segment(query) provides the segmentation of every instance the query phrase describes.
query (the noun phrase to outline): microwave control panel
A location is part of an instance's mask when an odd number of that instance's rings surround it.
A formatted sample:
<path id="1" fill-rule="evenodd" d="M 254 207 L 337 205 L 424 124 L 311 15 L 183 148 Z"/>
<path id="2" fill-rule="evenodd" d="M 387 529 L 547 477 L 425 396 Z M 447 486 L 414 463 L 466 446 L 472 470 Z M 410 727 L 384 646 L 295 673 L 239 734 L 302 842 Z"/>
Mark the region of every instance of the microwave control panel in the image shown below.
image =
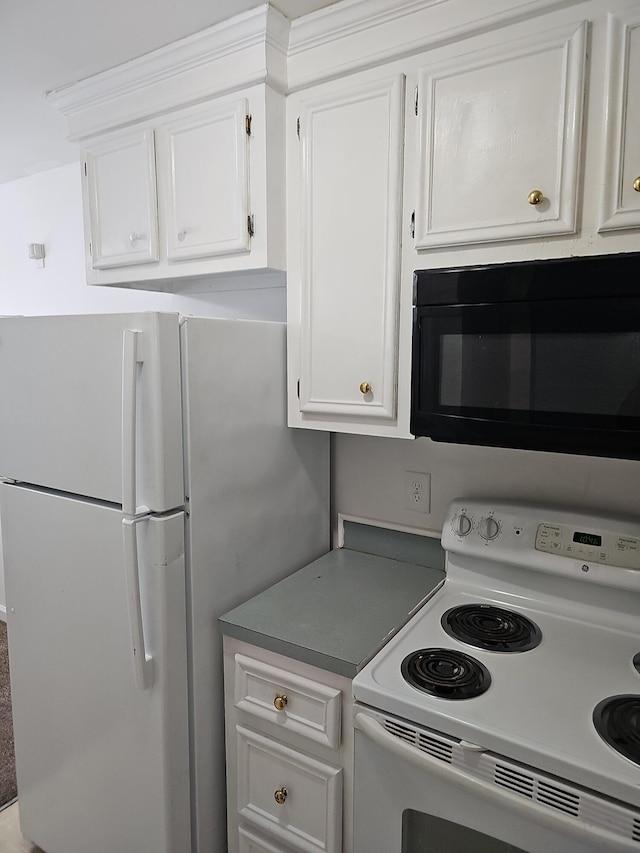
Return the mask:
<path id="1" fill-rule="evenodd" d="M 535 544 L 537 550 L 574 559 L 599 563 L 622 568 L 640 570 L 640 539 L 620 535 L 609 531 L 588 529 L 580 530 L 567 525 L 540 523 L 537 529 Z"/>

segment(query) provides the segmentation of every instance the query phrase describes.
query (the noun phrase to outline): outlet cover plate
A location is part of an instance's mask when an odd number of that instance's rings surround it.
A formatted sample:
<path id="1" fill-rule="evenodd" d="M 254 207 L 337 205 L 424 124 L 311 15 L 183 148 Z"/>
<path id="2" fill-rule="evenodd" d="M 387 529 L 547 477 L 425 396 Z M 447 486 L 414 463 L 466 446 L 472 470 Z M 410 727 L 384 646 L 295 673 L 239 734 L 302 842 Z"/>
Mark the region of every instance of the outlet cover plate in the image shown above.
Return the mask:
<path id="1" fill-rule="evenodd" d="M 429 514 L 431 506 L 431 474 L 412 471 L 405 472 L 404 497 L 404 509 L 414 512 Z"/>

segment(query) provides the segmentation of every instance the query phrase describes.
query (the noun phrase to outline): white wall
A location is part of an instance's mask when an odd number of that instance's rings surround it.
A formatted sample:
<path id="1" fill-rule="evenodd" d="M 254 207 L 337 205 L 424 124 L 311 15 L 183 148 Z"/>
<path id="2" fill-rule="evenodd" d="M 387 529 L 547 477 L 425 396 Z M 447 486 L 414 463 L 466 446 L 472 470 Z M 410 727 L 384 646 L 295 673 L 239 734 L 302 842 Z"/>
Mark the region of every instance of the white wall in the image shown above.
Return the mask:
<path id="1" fill-rule="evenodd" d="M 219 317 L 238 317 L 284 321 L 286 317 L 285 288 L 276 288 L 184 296 L 114 288 L 88 287 L 85 282 L 80 166 L 76 163 L 0 185 L 0 315 L 120 312 L 147 310 L 160 310 Z M 38 268 L 35 262 L 28 259 L 28 243 L 45 243 L 45 268 Z M 0 547 L 0 619 L 5 610 L 2 552 Z"/>
<path id="2" fill-rule="evenodd" d="M 412 440 L 388 439 L 341 435 L 334 440 L 335 494 L 335 511 L 388 523 L 440 532 L 448 503 L 455 497 L 483 496 L 565 504 L 586 509 L 601 510 L 640 517 L 640 462 L 531 451 L 476 447 L 439 443 L 423 438 Z M 423 514 L 404 510 L 405 471 L 431 473 L 431 513 Z"/>
<path id="3" fill-rule="evenodd" d="M 85 283 L 80 167 L 77 163 L 0 185 L 0 314 L 48 314 L 118 312 L 145 310 L 162 310 L 216 316 L 240 316 L 250 318 L 284 320 L 286 316 L 284 288 L 180 296 L 119 288 L 88 287 Z M 46 250 L 45 267 L 41 269 L 28 259 L 27 248 L 28 243 L 44 243 Z"/>

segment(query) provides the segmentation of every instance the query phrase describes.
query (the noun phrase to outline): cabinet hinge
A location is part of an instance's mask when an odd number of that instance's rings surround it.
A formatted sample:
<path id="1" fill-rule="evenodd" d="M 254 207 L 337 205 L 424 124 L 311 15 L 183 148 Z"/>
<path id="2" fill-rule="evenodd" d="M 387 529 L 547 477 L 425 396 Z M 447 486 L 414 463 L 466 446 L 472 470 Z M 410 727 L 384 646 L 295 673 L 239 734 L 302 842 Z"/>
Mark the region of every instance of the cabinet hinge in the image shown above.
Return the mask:
<path id="1" fill-rule="evenodd" d="M 84 162 L 84 173 L 85 177 L 86 177 L 88 173 L 87 170 L 87 164 L 88 163 Z"/>
<path id="2" fill-rule="evenodd" d="M 297 383 L 297 395 L 298 401 L 300 398 L 300 381 L 298 378 Z"/>
<path id="3" fill-rule="evenodd" d="M 411 215 L 410 232 L 412 238 L 416 237 L 415 236 L 415 210 L 413 210 Z"/>
<path id="4" fill-rule="evenodd" d="M 418 113 L 418 86 L 416 86 L 414 90 L 414 108 L 415 114 L 417 117 Z"/>
<path id="5" fill-rule="evenodd" d="M 296 126 L 297 136 L 299 140 L 300 138 L 300 117 L 298 117 L 296 122 Z"/>
<path id="6" fill-rule="evenodd" d="M 252 116 L 250 115 L 246 115 L 245 123 L 246 133 L 249 137 L 251 134 Z"/>
<path id="7" fill-rule="evenodd" d="M 250 214 L 247 218 L 247 228 L 249 236 L 252 237 L 254 236 L 254 216 Z"/>

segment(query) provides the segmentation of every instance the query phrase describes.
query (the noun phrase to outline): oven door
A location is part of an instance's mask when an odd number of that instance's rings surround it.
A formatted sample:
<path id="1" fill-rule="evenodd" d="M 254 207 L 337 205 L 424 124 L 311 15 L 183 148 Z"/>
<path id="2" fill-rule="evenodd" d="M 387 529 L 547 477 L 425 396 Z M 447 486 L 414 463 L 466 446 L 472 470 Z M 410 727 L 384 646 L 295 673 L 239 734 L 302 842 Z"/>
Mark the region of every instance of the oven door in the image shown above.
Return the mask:
<path id="1" fill-rule="evenodd" d="M 611 803 L 613 832 L 566 813 L 569 806 L 562 796 L 561 786 L 547 796 L 556 803 L 551 808 L 535 801 L 517 774 L 509 775 L 509 762 L 504 761 L 502 784 L 484 770 L 483 751 L 471 744 L 454 743 L 467 754 L 462 760 L 448 752 L 447 739 L 356 704 L 355 719 L 354 853 L 510 853 L 627 853 L 638 852 L 637 835 L 634 842 L 634 812 Z M 628 839 L 620 835 L 628 825 Z"/>

